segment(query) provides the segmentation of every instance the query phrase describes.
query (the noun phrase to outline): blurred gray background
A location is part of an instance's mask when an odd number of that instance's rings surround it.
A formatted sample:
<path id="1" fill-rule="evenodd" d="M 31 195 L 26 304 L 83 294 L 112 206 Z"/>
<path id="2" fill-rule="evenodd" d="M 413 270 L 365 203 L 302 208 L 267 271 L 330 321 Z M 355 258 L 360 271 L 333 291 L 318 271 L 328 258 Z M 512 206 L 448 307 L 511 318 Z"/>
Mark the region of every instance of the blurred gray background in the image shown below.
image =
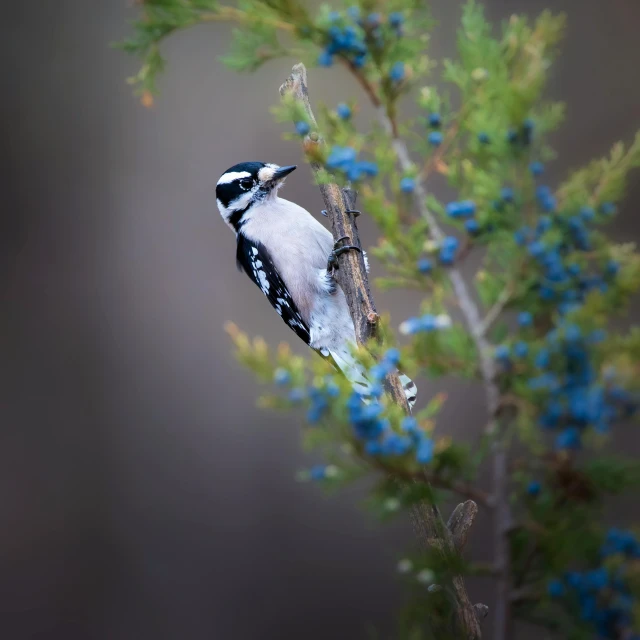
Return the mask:
<path id="1" fill-rule="evenodd" d="M 269 111 L 294 60 L 273 62 L 252 77 L 227 71 L 217 59 L 229 43 L 228 25 L 201 27 L 166 42 L 169 63 L 155 107 L 141 108 L 124 79 L 137 71 L 137 61 L 107 46 L 126 35 L 135 11 L 126 0 L 60 0 L 5 4 L 2 23 L 3 89 L 1 103 L 3 177 L 1 382 L 2 430 L 0 449 L 0 636 L 4 638 L 248 640 L 366 638 L 366 624 L 377 624 L 390 638 L 402 590 L 393 568 L 413 536 L 407 522 L 381 528 L 360 508 L 358 488 L 327 499 L 317 488 L 294 483 L 295 470 L 313 461 L 299 451 L 300 416 L 265 413 L 254 408 L 259 385 L 234 362 L 223 326 L 228 319 L 271 342 L 290 341 L 299 354 L 305 352 L 252 283 L 235 269 L 233 236 L 216 212 L 214 189 L 218 176 L 236 161 L 259 160 L 302 165 L 289 179 L 284 195 L 317 213 L 323 207 L 296 144 L 280 140 L 285 127 L 274 123 Z M 629 140 L 640 122 L 639 46 L 640 4 L 636 1 L 486 0 L 489 17 L 498 21 L 517 11 L 534 15 L 546 7 L 569 12 L 569 30 L 549 86 L 549 96 L 568 101 L 568 123 L 553 139 L 561 157 L 549 167 L 551 183 L 590 158 L 604 154 L 616 139 Z M 471 440 L 483 425 L 483 397 L 467 385 L 446 382 L 450 399 L 440 431 Z M 431 3 L 439 23 L 430 50 L 434 58 L 452 54 L 461 1 L 437 0 Z M 310 72 L 311 94 L 331 105 L 359 92 L 343 71 L 336 69 Z M 638 239 L 640 190 L 636 179 L 612 233 L 620 239 Z M 392 308 L 396 325 L 419 306 L 409 295 L 376 293 L 379 309 Z M 469 551 L 479 559 L 490 560 L 489 517 L 482 513 Z M 490 583 L 471 581 L 472 598 L 491 604 Z M 360 224 L 365 243 L 375 243 L 377 232 L 364 215 Z M 422 402 L 437 389 L 421 381 Z"/>

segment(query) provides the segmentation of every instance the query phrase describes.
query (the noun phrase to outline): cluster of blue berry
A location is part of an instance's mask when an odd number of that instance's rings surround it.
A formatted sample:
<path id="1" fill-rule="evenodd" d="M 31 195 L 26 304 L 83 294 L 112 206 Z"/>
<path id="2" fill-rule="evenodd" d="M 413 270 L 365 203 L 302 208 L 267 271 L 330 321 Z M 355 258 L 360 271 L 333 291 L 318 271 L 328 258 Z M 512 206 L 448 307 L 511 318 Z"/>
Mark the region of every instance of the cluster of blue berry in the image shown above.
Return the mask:
<path id="1" fill-rule="evenodd" d="M 512 127 L 507 130 L 506 139 L 516 149 L 529 146 L 532 140 L 535 126 L 533 119 L 529 118 L 524 121 L 520 127 Z M 491 137 L 486 131 L 482 131 L 476 136 L 481 145 L 489 145 L 491 142 Z M 530 167 L 531 170 L 534 175 L 541 175 L 543 172 L 543 167 L 541 163 L 537 162 L 533 162 Z"/>
<path id="2" fill-rule="evenodd" d="M 534 122 L 531 118 L 527 118 L 520 127 L 512 127 L 507 132 L 507 138 L 508 142 L 515 146 L 517 145 L 522 146 L 529 146 L 533 138 L 534 126 Z"/>
<path id="3" fill-rule="evenodd" d="M 576 449 L 580 447 L 583 433 L 589 426 L 601 433 L 606 432 L 614 421 L 629 415 L 635 411 L 636 404 L 631 394 L 613 381 L 614 373 L 610 372 L 605 380 L 600 381 L 594 363 L 593 345 L 606 337 L 603 330 L 596 330 L 584 335 L 578 326 L 564 321 L 546 335 L 534 358 L 529 358 L 529 344 L 523 340 L 515 342 L 512 346 L 502 345 L 496 348 L 495 357 L 506 371 L 517 361 L 537 371 L 528 380 L 529 389 L 539 394 L 542 401 L 539 422 L 540 426 L 546 429 L 559 431 L 555 444 L 558 449 Z M 523 312 L 518 317 L 520 326 L 525 330 L 533 324 L 531 313 Z"/>
<path id="4" fill-rule="evenodd" d="M 329 19 L 332 24 L 326 34 L 326 42 L 317 62 L 321 66 L 330 67 L 334 61 L 334 56 L 339 55 L 347 59 L 357 68 L 361 68 L 366 63 L 370 46 L 381 50 L 385 44 L 384 17 L 379 13 L 372 13 L 362 18 L 359 7 L 353 6 L 348 9 L 344 15 L 337 11 L 331 12 Z M 387 16 L 386 23 L 389 27 L 388 33 L 400 38 L 403 33 L 404 15 L 399 12 L 393 12 Z M 403 63 L 396 63 L 392 68 L 389 74 L 392 81 L 399 82 L 403 79 L 405 74 Z"/>
<path id="5" fill-rule="evenodd" d="M 377 175 L 378 171 L 378 167 L 375 162 L 358 160 L 356 150 L 351 147 L 347 147 L 333 146 L 326 161 L 327 168 L 342 172 L 348 180 L 355 182 L 367 175 L 373 177 Z"/>
<path id="6" fill-rule="evenodd" d="M 312 424 L 319 422 L 325 412 L 329 407 L 330 399 L 335 398 L 340 395 L 340 390 L 330 376 L 325 379 L 323 384 L 318 386 L 312 385 L 306 388 L 296 387 L 290 390 L 288 397 L 291 402 L 298 403 L 308 399 L 310 405 L 307 414 L 307 421 Z M 284 369 L 277 369 L 274 374 L 274 382 L 280 386 L 288 386 L 291 381 L 291 377 L 288 371 Z"/>
<path id="7" fill-rule="evenodd" d="M 554 579 L 548 583 L 548 594 L 555 599 L 563 599 L 568 598 L 578 603 L 583 620 L 593 625 L 599 638 L 606 639 L 628 638 L 630 640 L 640 640 L 640 634 L 631 631 L 636 601 L 629 587 L 627 575 L 636 572 L 640 559 L 640 543 L 632 532 L 610 529 L 600 552 L 603 566 L 589 571 L 581 572 L 567 572 L 562 579 Z"/>
<path id="8" fill-rule="evenodd" d="M 587 294 L 594 290 L 606 291 L 610 282 L 617 274 L 620 265 L 611 260 L 600 273 L 592 266 L 589 272 L 584 273 L 577 261 L 571 260 L 572 254 L 592 251 L 593 245 L 590 224 L 597 216 L 593 208 L 586 206 L 575 214 L 570 216 L 556 214 L 556 200 L 549 188 L 541 184 L 536 190 L 537 199 L 540 207 L 545 214 L 540 216 L 534 230 L 526 225 L 515 231 L 514 238 L 517 244 L 526 248 L 530 256 L 534 259 L 541 271 L 541 276 L 536 286 L 539 296 L 542 300 L 558 304 L 559 311 L 563 314 L 573 310 L 584 301 Z M 599 207 L 602 215 L 610 215 L 615 208 L 608 202 Z"/>
<path id="9" fill-rule="evenodd" d="M 480 228 L 478 221 L 473 217 L 476 212 L 476 203 L 470 200 L 465 200 L 463 201 L 447 203 L 446 210 L 448 216 L 454 219 L 465 219 L 465 230 L 471 235 L 478 235 Z"/>
<path id="10" fill-rule="evenodd" d="M 389 420 L 384 414 L 384 407 L 379 401 L 384 392 L 383 383 L 386 376 L 395 371 L 400 359 L 400 352 L 396 349 L 389 349 L 378 364 L 374 365 L 367 373 L 367 377 L 372 383 L 368 393 L 370 398 L 366 404 L 361 395 L 354 391 L 347 400 L 346 405 L 349 421 L 356 439 L 363 442 L 365 452 L 370 455 L 401 456 L 412 452 L 419 463 L 426 464 L 433 458 L 433 441 L 419 426 L 415 418 L 407 417 L 401 423 L 401 433 L 394 431 Z M 339 387 L 329 377 L 320 385 L 311 385 L 307 388 L 297 387 L 290 389 L 288 397 L 291 402 L 299 403 L 305 400 L 309 402 L 307 421 L 312 424 L 316 423 L 322 418 L 332 402 L 340 393 Z M 292 380 L 290 375 L 285 369 L 277 369 L 274 375 L 274 381 L 280 386 L 288 386 Z M 311 469 L 311 477 L 317 479 L 327 477 L 321 470 L 326 468 L 320 465 Z"/>
<path id="11" fill-rule="evenodd" d="M 438 260 L 441 265 L 448 266 L 452 265 L 455 261 L 456 255 L 460 244 L 458 239 L 453 236 L 447 236 L 439 243 Z M 426 257 L 418 260 L 417 265 L 418 270 L 423 274 L 428 275 L 432 273 L 434 268 L 432 260 Z"/>
<path id="12" fill-rule="evenodd" d="M 428 136 L 428 141 L 431 146 L 437 147 L 441 145 L 443 140 L 443 135 L 440 130 L 442 123 L 442 119 L 440 114 L 436 112 L 432 112 L 429 116 L 428 121 L 429 126 L 432 130 Z"/>

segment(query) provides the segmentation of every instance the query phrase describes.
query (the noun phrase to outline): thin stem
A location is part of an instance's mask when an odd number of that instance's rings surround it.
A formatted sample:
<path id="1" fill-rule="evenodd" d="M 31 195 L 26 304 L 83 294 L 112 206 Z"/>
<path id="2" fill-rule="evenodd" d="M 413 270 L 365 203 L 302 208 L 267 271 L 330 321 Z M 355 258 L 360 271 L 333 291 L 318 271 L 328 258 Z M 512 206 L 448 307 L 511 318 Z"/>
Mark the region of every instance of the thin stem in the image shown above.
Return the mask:
<path id="1" fill-rule="evenodd" d="M 292 32 L 296 29 L 295 25 L 281 20 L 263 17 L 256 17 L 245 11 L 229 6 L 220 6 L 215 13 L 203 13 L 198 16 L 198 20 L 204 22 L 235 21 L 242 23 L 256 24 L 257 23 L 268 25 L 284 31 Z"/>
<path id="2" fill-rule="evenodd" d="M 513 295 L 513 286 L 509 285 L 503 289 L 496 302 L 487 313 L 480 325 L 480 331 L 485 337 L 489 330 L 498 319 Z"/>
<path id="3" fill-rule="evenodd" d="M 422 171 L 423 180 L 427 178 L 434 168 L 437 169 L 440 165 L 443 157 L 457 136 L 459 128 L 459 123 L 457 120 L 448 130 L 445 138 L 441 145 L 435 150 L 426 163 Z"/>
<path id="4" fill-rule="evenodd" d="M 452 482 L 443 479 L 436 475 L 426 473 L 421 471 L 415 473 L 409 472 L 379 464 L 378 466 L 390 475 L 394 475 L 398 478 L 425 483 L 437 488 L 450 491 L 457 494 L 462 497 L 470 499 L 488 509 L 492 509 L 494 505 L 492 496 L 483 490 L 475 488 L 468 484 Z"/>

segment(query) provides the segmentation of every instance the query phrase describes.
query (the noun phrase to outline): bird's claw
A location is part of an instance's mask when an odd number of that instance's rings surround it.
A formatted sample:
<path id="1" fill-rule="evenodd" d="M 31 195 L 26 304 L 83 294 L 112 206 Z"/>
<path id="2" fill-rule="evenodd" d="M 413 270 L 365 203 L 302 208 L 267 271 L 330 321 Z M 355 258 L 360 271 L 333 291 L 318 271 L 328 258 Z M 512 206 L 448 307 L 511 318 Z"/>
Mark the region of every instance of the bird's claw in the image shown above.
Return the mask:
<path id="1" fill-rule="evenodd" d="M 362 253 L 360 247 L 351 244 L 351 240 L 349 236 L 342 236 L 334 242 L 334 247 L 329 256 L 327 264 L 327 271 L 331 272 L 339 268 L 338 257 L 350 250 L 355 250 Z M 341 245 L 342 241 L 347 241 L 349 244 Z"/>

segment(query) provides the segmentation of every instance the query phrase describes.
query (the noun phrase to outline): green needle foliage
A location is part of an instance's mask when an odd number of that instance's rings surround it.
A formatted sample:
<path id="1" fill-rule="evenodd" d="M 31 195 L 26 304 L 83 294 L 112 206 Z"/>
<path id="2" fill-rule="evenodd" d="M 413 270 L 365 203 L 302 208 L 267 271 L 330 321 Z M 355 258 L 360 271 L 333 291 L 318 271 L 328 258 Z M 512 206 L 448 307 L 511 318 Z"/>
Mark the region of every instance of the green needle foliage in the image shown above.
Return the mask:
<path id="1" fill-rule="evenodd" d="M 510 618 L 525 619 L 557 632 L 559 638 L 640 638 L 640 541 L 631 530 L 607 529 L 602 511 L 614 496 L 638 490 L 640 464 L 602 451 L 603 444 L 629 425 L 638 405 L 640 330 L 613 331 L 612 321 L 628 312 L 630 299 L 640 286 L 640 261 L 633 245 L 612 243 L 604 231 L 623 195 L 629 173 L 640 164 L 640 138 L 614 145 L 609 155 L 574 172 L 553 189 L 544 182 L 545 163 L 555 158 L 546 136 L 563 122 L 564 105 L 544 100 L 543 91 L 563 32 L 564 18 L 545 11 L 533 22 L 515 15 L 498 30 L 488 23 L 478 2 L 465 3 L 457 39 L 457 58 L 436 63 L 428 57 L 429 34 L 435 22 L 419 0 L 360 0 L 317 7 L 297 0 L 242 0 L 234 7 L 207 0 L 146 0 L 122 49 L 143 59 L 139 73 L 130 80 L 146 104 L 151 104 L 164 60 L 160 51 L 165 37 L 205 22 L 229 21 L 235 24 L 233 44 L 223 63 L 237 71 L 252 71 L 273 58 L 293 55 L 310 66 L 345 66 L 379 115 L 366 131 L 356 129 L 352 115 L 359 109 L 354 97 L 337 106 L 317 105 L 317 124 L 310 122 L 301 105 L 287 98 L 273 110 L 278 121 L 296 124 L 292 141 L 317 131 L 327 144 L 304 144 L 306 157 L 327 169 L 319 178 L 357 186 L 362 210 L 374 220 L 381 237 L 372 251 L 384 272 L 377 285 L 423 292 L 419 314 L 398 326 L 407 338 L 400 347 L 386 318 L 381 342 L 353 351 L 380 386 L 377 401 L 368 405 L 318 357 L 295 358 L 285 344 L 273 349 L 260 339 L 251 340 L 234 325 L 228 327 L 239 359 L 267 384 L 276 383 L 260 402 L 271 409 L 306 408 L 305 446 L 317 450 L 322 463 L 298 476 L 334 490 L 365 476 L 377 478 L 366 504 L 384 520 L 424 501 L 437 502 L 450 494 L 473 498 L 483 509 L 510 509 L 512 526 L 505 542 L 506 562 L 496 568 L 424 551 L 399 560 L 398 570 L 407 580 L 409 595 L 401 620 L 399 638 L 445 638 L 433 622 L 447 617 L 448 590 L 429 586 L 449 584 L 452 575 L 492 574 L 508 584 L 505 620 L 496 620 L 498 638 L 505 638 Z M 498 392 L 498 408 L 488 420 L 492 426 L 474 446 L 437 435 L 436 428 L 446 396 L 436 393 L 409 418 L 383 394 L 381 381 L 397 366 L 410 375 L 465 377 Z M 506 505 L 499 505 L 504 486 L 485 492 L 476 485 L 477 470 L 484 460 L 507 448 L 511 465 L 495 481 L 507 485 Z M 475 249 L 484 260 L 471 283 L 459 284 L 456 268 Z M 447 203 L 423 191 L 435 177 L 444 177 L 457 196 Z M 412 121 L 398 119 L 400 101 L 417 96 L 420 116 Z M 473 289 L 481 303 L 480 325 L 460 296 L 474 299 Z M 463 320 L 452 323 L 447 310 L 460 306 Z M 410 140 L 412 161 L 402 158 L 403 140 Z"/>

